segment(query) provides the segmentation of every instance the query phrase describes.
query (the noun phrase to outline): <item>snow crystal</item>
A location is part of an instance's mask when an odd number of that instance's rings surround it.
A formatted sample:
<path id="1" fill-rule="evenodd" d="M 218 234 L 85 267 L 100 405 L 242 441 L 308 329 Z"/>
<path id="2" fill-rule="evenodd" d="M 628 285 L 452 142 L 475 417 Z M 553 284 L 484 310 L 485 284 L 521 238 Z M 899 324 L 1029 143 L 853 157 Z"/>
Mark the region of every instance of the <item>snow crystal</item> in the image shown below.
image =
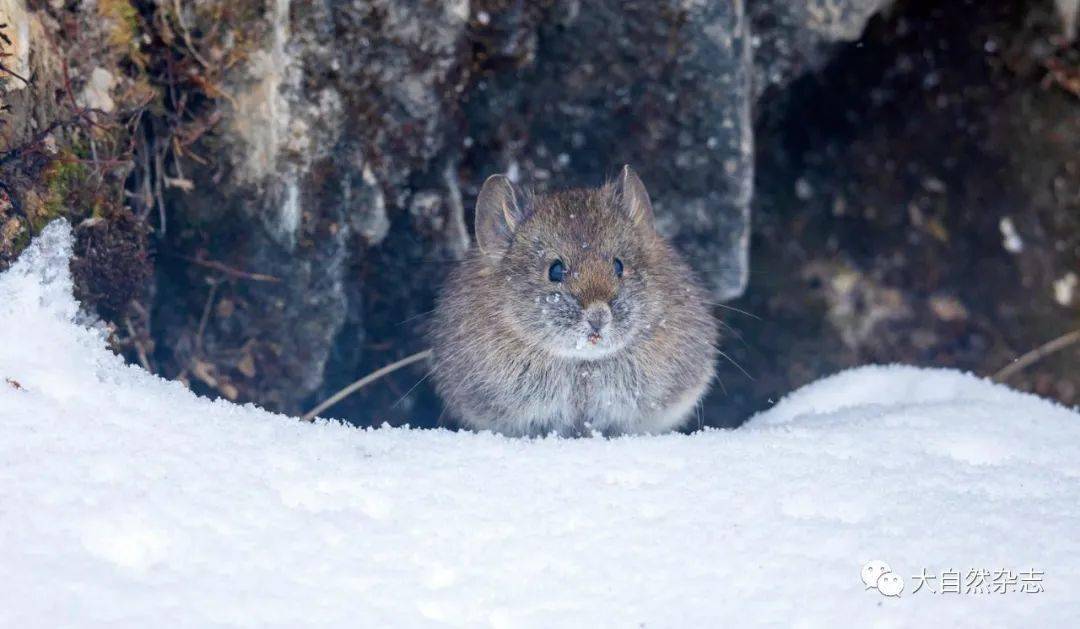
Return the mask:
<path id="1" fill-rule="evenodd" d="M 846 372 L 800 389 L 738 430 L 652 437 L 518 440 L 483 434 L 397 429 L 360 430 L 329 421 L 307 424 L 255 408 L 199 398 L 180 385 L 153 376 L 109 353 L 100 332 L 79 326 L 66 263 L 72 247 L 69 227 L 53 223 L 0 279 L 0 579 L 4 584 L 3 624 L 10 626 L 299 626 L 760 626 L 1068 626 L 1080 616 L 1080 413 L 953 371 L 875 366 Z M 1027 574 L 1011 590 L 940 593 L 942 582 L 916 583 L 916 576 L 980 570 Z M 899 580 L 875 574 L 877 589 L 864 586 L 863 567 L 887 566 Z"/>

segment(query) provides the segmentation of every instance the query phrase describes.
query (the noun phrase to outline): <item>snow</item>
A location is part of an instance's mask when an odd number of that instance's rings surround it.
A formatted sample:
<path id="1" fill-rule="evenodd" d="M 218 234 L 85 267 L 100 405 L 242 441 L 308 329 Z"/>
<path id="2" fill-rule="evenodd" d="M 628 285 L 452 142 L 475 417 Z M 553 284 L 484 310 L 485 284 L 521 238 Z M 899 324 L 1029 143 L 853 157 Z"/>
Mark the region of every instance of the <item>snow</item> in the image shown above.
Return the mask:
<path id="1" fill-rule="evenodd" d="M 1080 615 L 1080 413 L 953 371 L 894 367 L 859 368 L 806 386 L 737 430 L 616 439 L 511 439 L 485 434 L 399 429 L 360 430 L 327 420 L 310 425 L 256 408 L 202 398 L 123 362 L 106 349 L 101 332 L 80 318 L 66 267 L 72 240 L 66 224 L 53 223 L 0 279 L 0 573 L 3 626 L 434 626 L 839 626 L 1070 626 Z M 914 574 L 978 570 L 1041 571 L 1040 593 L 914 593 Z M 886 563 L 907 583 L 897 598 L 864 587 L 859 572 L 871 559 Z"/>

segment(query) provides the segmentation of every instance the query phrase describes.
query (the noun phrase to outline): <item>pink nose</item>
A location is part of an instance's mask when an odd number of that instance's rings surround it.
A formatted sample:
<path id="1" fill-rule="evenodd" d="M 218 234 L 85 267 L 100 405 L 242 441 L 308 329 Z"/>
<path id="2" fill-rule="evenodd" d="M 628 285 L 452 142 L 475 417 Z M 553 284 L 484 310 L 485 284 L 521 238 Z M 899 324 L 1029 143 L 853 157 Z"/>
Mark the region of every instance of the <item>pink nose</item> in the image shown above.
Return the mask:
<path id="1" fill-rule="evenodd" d="M 611 322 L 611 311 L 608 305 L 603 303 L 593 303 L 588 306 L 585 311 L 584 317 L 587 322 L 594 333 L 598 334 Z"/>

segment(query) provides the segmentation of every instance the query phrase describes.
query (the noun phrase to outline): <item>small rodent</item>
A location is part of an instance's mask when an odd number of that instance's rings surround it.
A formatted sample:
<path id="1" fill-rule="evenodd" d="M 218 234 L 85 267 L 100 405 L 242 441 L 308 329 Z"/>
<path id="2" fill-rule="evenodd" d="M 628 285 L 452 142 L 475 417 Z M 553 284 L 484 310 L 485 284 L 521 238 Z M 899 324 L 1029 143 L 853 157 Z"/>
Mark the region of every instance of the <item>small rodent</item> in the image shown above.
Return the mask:
<path id="1" fill-rule="evenodd" d="M 450 413 L 466 427 L 511 435 L 659 433 L 682 426 L 714 378 L 717 330 L 704 290 L 689 267 L 655 229 L 651 201 L 638 175 L 627 165 L 617 180 L 597 189 L 577 189 L 537 196 L 523 194 L 505 175 L 492 175 L 483 185 L 475 209 L 476 250 L 450 274 L 439 297 L 431 331 L 434 354 L 433 380 Z"/>

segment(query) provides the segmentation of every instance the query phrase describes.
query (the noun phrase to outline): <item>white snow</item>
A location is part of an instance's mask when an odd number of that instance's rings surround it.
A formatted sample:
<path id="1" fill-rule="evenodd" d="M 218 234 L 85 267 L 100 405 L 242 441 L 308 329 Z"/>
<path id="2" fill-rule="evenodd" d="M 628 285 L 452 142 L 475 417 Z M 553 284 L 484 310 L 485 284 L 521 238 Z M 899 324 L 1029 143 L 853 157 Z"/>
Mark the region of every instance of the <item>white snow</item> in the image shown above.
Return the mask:
<path id="1" fill-rule="evenodd" d="M 1080 414 L 959 372 L 876 366 L 846 372 L 801 389 L 739 430 L 621 439 L 517 440 L 482 434 L 396 429 L 360 430 L 327 421 L 309 425 L 249 406 L 206 400 L 123 362 L 106 350 L 100 332 L 80 325 L 67 267 L 71 241 L 68 226 L 54 222 L 0 280 L 0 623 L 5 626 L 557 626 L 678 627 L 703 626 L 1071 626 L 1080 616 Z M 1039 570 L 1038 592 L 936 594 L 912 589 L 924 568 L 929 573 Z M 868 560 L 881 560 L 906 582 L 898 598 L 863 586 L 861 568 Z"/>

